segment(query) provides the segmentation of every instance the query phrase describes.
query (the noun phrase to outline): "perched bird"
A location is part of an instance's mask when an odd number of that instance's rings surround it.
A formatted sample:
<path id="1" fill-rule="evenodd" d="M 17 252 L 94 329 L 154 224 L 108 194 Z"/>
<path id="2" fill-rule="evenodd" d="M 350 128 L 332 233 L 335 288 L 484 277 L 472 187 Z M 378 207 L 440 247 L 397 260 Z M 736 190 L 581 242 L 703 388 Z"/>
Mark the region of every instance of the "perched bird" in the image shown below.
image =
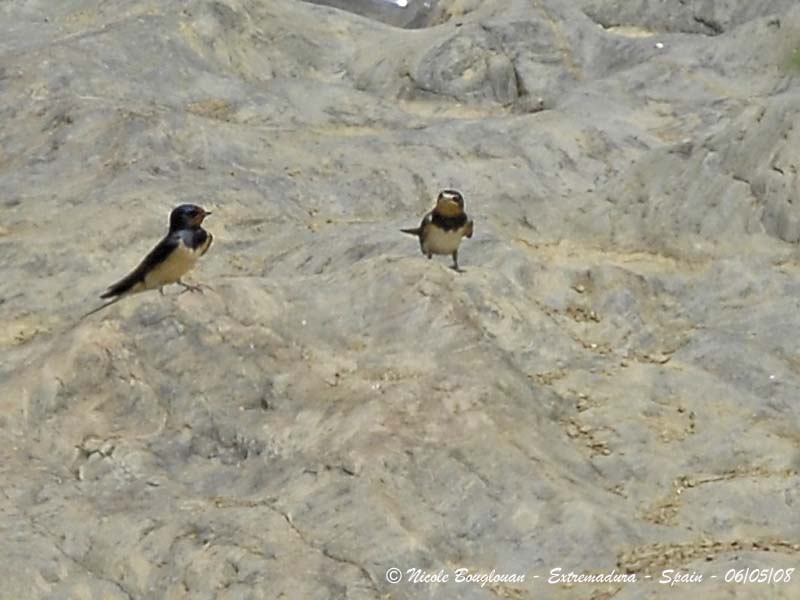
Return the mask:
<path id="1" fill-rule="evenodd" d="M 163 286 L 173 283 L 177 283 L 183 286 L 185 290 L 200 291 L 202 287 L 185 284 L 181 279 L 208 250 L 213 240 L 212 234 L 203 229 L 201 225 L 205 217 L 212 214 L 199 206 L 191 204 L 183 204 L 171 210 L 169 232 L 145 257 L 137 267 L 128 275 L 108 288 L 100 297 L 104 299 L 113 298 L 113 300 L 87 313 L 84 317 L 94 313 L 118 301 L 125 296 L 147 290 L 158 288 L 163 295 Z"/>
<path id="2" fill-rule="evenodd" d="M 453 259 L 453 269 L 459 272 L 458 259 L 458 250 L 462 237 L 471 238 L 473 233 L 473 221 L 469 219 L 464 210 L 464 201 L 460 192 L 450 189 L 439 192 L 436 205 L 433 210 L 425 215 L 419 227 L 411 229 L 401 229 L 402 232 L 418 236 L 422 253 L 431 259 L 433 254 L 451 255 Z"/>

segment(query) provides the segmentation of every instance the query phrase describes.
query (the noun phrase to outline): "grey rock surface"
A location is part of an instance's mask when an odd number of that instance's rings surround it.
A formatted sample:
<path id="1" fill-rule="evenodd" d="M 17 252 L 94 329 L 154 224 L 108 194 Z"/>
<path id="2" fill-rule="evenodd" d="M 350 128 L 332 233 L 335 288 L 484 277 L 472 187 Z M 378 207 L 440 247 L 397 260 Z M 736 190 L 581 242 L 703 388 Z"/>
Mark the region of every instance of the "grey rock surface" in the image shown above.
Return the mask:
<path id="1" fill-rule="evenodd" d="M 449 18 L 439 6 L 438 0 L 305 0 L 312 3 L 332 7 L 364 16 L 392 26 L 413 29 L 429 27 Z M 446 3 L 446 7 L 450 8 L 450 3 Z"/>
<path id="2" fill-rule="evenodd" d="M 289 0 L 8 2 L 0 3 L 0 360 L 0 599 L 511 598 L 515 599 L 798 598 L 800 576 L 772 586 L 724 583 L 730 568 L 797 568 L 800 554 L 800 296 L 798 159 L 800 9 L 795 2 L 439 1 L 418 28 L 401 28 L 330 7 Z M 215 212 L 206 223 L 217 240 L 192 277 L 214 288 L 204 294 L 142 293 L 82 321 L 104 287 L 126 273 L 161 236 L 171 207 L 192 200 Z M 442 259 L 428 261 L 400 227 L 414 226 L 445 186 L 462 190 L 477 233 L 462 245 L 459 275 Z M 384 573 L 390 568 L 527 574 L 525 582 L 389 584 Z M 584 573 L 632 573 L 638 583 L 546 584 L 551 568 Z M 664 568 L 706 574 L 704 583 L 667 586 L 657 582 Z"/>

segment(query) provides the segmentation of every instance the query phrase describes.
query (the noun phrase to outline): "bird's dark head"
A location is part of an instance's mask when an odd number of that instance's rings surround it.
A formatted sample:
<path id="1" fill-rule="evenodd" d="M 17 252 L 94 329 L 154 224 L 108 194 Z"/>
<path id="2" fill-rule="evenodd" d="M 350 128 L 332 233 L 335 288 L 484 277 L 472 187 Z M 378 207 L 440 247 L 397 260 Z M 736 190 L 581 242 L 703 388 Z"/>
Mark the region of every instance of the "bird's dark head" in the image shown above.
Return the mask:
<path id="1" fill-rule="evenodd" d="M 444 216 L 458 216 L 464 212 L 464 199 L 460 192 L 451 189 L 447 189 L 440 192 L 437 199 L 436 211 Z"/>
<path id="2" fill-rule="evenodd" d="M 173 209 L 170 216 L 170 230 L 173 231 L 195 227 L 199 227 L 206 216 L 212 214 L 201 207 L 193 204 L 182 204 Z"/>

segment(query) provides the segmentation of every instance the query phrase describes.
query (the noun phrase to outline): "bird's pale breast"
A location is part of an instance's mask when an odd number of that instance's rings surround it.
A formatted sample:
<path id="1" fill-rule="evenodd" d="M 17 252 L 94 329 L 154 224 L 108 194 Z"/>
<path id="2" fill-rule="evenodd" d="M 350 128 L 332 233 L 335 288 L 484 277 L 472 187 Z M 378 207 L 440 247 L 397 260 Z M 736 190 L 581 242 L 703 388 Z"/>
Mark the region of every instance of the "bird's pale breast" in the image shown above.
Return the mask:
<path id="1" fill-rule="evenodd" d="M 465 234 L 466 226 L 454 230 L 448 231 L 435 227 L 430 227 L 423 242 L 423 249 L 425 253 L 430 252 L 436 254 L 451 254 L 458 249 L 462 238 Z"/>
<path id="2" fill-rule="evenodd" d="M 152 289 L 176 282 L 191 269 L 202 254 L 206 248 L 202 247 L 193 250 L 188 247 L 181 241 L 177 248 L 162 262 L 155 266 L 151 271 L 147 273 L 144 279 L 144 289 Z"/>

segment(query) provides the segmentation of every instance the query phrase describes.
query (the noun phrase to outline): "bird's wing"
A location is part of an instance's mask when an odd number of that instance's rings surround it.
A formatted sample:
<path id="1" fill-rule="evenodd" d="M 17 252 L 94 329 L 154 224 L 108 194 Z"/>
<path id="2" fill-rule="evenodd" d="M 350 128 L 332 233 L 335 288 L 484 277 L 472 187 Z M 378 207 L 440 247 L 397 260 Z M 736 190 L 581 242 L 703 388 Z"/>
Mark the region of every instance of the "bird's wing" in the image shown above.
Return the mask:
<path id="1" fill-rule="evenodd" d="M 420 237 L 422 239 L 425 234 L 426 227 L 431 223 L 432 211 L 424 216 L 418 228 L 408 228 L 402 229 L 399 231 Z"/>
<path id="2" fill-rule="evenodd" d="M 213 235 L 209 232 L 202 230 L 206 235 L 206 239 L 201 243 L 205 245 L 204 246 L 201 251 L 200 255 L 201 257 L 208 251 L 212 244 L 214 239 Z"/>
<path id="3" fill-rule="evenodd" d="M 179 238 L 172 235 L 167 235 L 151 250 L 134 270 L 124 278 L 110 286 L 100 297 L 103 298 L 109 298 L 123 294 L 127 292 L 136 284 L 143 281 L 148 272 L 152 270 L 154 267 L 163 262 L 177 249 L 180 242 Z"/>
<path id="4" fill-rule="evenodd" d="M 469 220 L 466 227 L 465 231 L 465 235 L 467 238 L 471 238 L 473 234 L 473 221 Z"/>
<path id="5" fill-rule="evenodd" d="M 420 239 L 423 243 L 429 234 L 430 230 L 430 225 L 432 221 L 433 211 L 431 211 L 424 216 L 421 222 L 419 228 L 420 234 Z"/>

